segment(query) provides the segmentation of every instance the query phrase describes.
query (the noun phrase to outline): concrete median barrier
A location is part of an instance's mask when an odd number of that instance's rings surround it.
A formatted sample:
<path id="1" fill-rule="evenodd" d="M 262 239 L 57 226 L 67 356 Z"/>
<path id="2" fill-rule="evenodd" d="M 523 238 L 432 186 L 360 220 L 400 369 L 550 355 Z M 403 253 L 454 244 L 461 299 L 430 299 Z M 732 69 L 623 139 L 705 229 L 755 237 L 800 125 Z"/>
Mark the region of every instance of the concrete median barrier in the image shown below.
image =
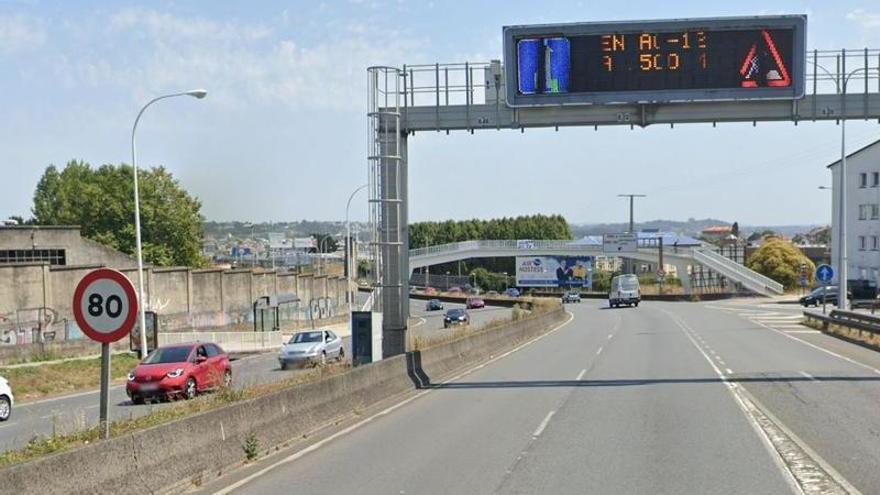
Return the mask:
<path id="1" fill-rule="evenodd" d="M 561 308 L 472 334 L 461 339 L 359 367 L 343 373 L 150 428 L 1 469 L 0 484 L 5 492 L 53 494 L 180 492 L 193 485 L 198 485 L 245 461 L 244 443 L 249 436 L 256 439 L 261 454 L 289 443 L 379 402 L 423 386 L 430 383 L 466 366 L 475 364 L 551 329 L 566 318 L 566 314 Z"/>

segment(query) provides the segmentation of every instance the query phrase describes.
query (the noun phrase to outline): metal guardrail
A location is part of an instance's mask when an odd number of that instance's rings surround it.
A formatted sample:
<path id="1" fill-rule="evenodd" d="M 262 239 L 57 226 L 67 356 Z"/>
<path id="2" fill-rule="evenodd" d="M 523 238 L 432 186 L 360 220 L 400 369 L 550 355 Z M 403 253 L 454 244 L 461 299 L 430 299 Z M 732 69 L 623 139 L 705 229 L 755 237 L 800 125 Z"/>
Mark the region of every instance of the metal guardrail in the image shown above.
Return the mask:
<path id="1" fill-rule="evenodd" d="M 830 324 L 838 325 L 869 332 L 873 334 L 880 334 L 880 317 L 850 311 L 836 310 L 832 310 L 828 315 L 804 310 L 803 315 L 806 321 L 815 320 L 821 322 L 823 330 L 827 330 Z"/>
<path id="2" fill-rule="evenodd" d="M 494 63 L 502 79 L 504 73 L 500 62 L 475 62 L 404 65 L 398 72 L 402 81 L 400 85 L 402 98 L 401 107 L 445 107 L 459 105 L 466 107 L 480 106 L 504 98 L 504 92 L 496 84 L 492 77 Z M 846 88 L 846 94 L 860 94 L 880 93 L 880 49 L 860 48 L 861 49 L 811 50 L 806 52 L 806 85 L 806 95 L 837 94 L 846 75 L 852 73 Z"/>

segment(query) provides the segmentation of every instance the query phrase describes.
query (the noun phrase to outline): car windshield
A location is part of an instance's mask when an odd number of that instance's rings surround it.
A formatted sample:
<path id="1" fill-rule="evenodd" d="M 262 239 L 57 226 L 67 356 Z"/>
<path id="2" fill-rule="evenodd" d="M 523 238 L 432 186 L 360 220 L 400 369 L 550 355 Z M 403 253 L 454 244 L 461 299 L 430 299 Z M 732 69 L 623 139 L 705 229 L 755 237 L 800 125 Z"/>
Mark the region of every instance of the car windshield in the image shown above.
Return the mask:
<path id="1" fill-rule="evenodd" d="M 813 290 L 811 294 L 813 296 L 822 296 L 823 292 L 827 294 L 831 294 L 836 292 L 837 291 L 837 287 L 828 287 L 823 291 L 823 288 L 820 287 Z"/>
<path id="2" fill-rule="evenodd" d="M 307 332 L 299 333 L 295 334 L 293 338 L 288 343 L 308 343 L 321 342 L 323 337 L 322 332 L 318 331 L 316 332 Z"/>
<path id="3" fill-rule="evenodd" d="M 191 350 L 191 347 L 168 347 L 164 348 L 159 348 L 149 355 L 143 362 L 143 364 L 154 364 L 177 363 L 186 362 Z"/>
<path id="4" fill-rule="evenodd" d="M 452 309 L 454 310 L 450 310 L 447 312 L 447 316 L 452 317 L 458 317 L 463 315 L 464 314 L 464 310 L 458 309 Z"/>

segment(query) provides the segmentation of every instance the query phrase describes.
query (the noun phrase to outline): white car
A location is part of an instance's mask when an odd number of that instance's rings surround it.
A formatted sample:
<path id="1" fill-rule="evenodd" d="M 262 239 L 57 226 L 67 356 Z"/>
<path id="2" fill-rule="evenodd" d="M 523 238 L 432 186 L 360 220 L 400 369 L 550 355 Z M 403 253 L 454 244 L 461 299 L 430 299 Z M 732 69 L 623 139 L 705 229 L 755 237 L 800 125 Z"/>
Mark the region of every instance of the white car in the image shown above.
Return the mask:
<path id="1" fill-rule="evenodd" d="M 14 399 L 13 394 L 8 382 L 4 377 L 0 377 L 0 421 L 7 421 L 11 415 Z"/>
<path id="2" fill-rule="evenodd" d="M 326 363 L 330 359 L 340 359 L 344 357 L 344 352 L 342 339 L 330 330 L 317 330 L 298 332 L 282 347 L 278 358 L 281 369 L 286 369 L 292 365 L 303 365 L 312 362 Z"/>

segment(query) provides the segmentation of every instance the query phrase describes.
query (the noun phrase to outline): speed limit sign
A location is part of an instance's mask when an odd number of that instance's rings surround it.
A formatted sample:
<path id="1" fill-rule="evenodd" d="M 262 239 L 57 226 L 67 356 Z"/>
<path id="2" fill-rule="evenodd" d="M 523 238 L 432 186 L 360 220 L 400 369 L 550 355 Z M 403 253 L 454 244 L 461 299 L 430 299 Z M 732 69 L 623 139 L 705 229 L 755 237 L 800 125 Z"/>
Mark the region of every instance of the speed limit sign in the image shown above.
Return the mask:
<path id="1" fill-rule="evenodd" d="M 101 268 L 88 273 L 77 286 L 74 292 L 72 308 L 77 323 L 82 331 L 91 339 L 103 343 L 115 342 L 128 335 L 137 320 L 138 302 L 134 286 L 124 274 L 116 270 Z"/>

